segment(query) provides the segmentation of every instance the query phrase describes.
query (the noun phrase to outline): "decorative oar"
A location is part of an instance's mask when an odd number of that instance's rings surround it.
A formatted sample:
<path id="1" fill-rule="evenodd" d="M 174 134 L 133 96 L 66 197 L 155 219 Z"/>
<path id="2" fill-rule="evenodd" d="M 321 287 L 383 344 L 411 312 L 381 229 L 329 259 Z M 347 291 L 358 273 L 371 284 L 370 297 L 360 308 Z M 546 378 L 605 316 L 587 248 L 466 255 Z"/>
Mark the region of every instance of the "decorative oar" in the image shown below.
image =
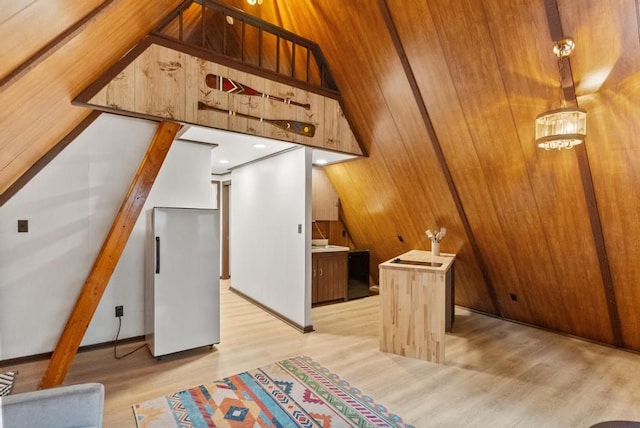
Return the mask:
<path id="1" fill-rule="evenodd" d="M 284 130 L 290 132 L 304 136 L 311 137 L 315 135 L 316 128 L 314 124 L 293 120 L 289 120 L 267 119 L 237 112 L 230 110 L 224 109 L 209 105 L 199 100 L 198 105 L 198 110 L 211 110 L 225 113 L 232 116 L 236 116 L 244 118 L 256 120 L 267 123 Z"/>
<path id="2" fill-rule="evenodd" d="M 213 74 L 207 74 L 205 80 L 208 87 L 229 93 L 251 96 L 256 96 L 268 99 L 272 99 L 283 102 L 286 104 L 302 107 L 308 110 L 310 109 L 310 104 L 304 104 L 293 101 L 289 98 L 285 98 L 263 93 L 243 84 L 225 77 Z"/>

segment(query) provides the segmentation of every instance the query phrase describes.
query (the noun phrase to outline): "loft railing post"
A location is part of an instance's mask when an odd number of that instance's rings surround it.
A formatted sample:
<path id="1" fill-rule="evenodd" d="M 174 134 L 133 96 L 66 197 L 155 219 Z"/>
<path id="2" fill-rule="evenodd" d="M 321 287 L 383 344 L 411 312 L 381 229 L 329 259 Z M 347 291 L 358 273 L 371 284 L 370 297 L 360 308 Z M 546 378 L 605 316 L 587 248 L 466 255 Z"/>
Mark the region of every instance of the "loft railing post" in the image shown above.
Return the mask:
<path id="1" fill-rule="evenodd" d="M 245 33 L 245 22 L 243 19 L 241 22 L 241 61 L 245 63 L 245 38 L 246 34 Z"/>
<path id="2" fill-rule="evenodd" d="M 201 10 L 201 47 L 205 48 L 205 7 L 202 7 Z"/>
<path id="3" fill-rule="evenodd" d="M 291 63 L 292 61 L 291 68 L 291 77 L 294 78 L 295 78 L 295 67 L 296 69 L 295 52 L 296 44 L 295 40 L 291 40 L 292 44 Z"/>
<path id="4" fill-rule="evenodd" d="M 262 27 L 259 27 L 258 42 L 258 67 L 262 67 Z"/>
<path id="5" fill-rule="evenodd" d="M 276 35 L 276 72 L 280 73 L 280 36 L 278 35 Z"/>
<path id="6" fill-rule="evenodd" d="M 228 56 L 231 43 L 240 38 L 240 53 L 234 52 L 234 58 L 243 63 L 254 61 L 250 64 L 255 66 L 256 62 L 250 58 L 251 51 L 247 41 L 247 25 L 258 30 L 257 66 L 312 85 L 332 90 L 337 90 L 335 83 L 319 46 L 315 43 L 268 22 L 222 3 L 218 0 L 184 0 L 181 6 L 177 8 L 153 31 L 189 44 L 185 39 L 186 35 L 191 34 L 191 28 L 197 32 L 197 25 L 201 27 L 201 42 L 198 47 L 223 54 Z M 200 11 L 201 17 L 199 23 L 196 17 L 192 25 L 184 12 L 194 3 L 201 5 Z M 222 35 L 218 32 L 219 28 L 214 28 L 215 34 L 210 34 L 207 27 L 216 23 L 207 17 L 216 16 L 219 12 L 224 18 Z M 166 26 L 179 18 L 179 36 L 165 34 Z M 271 63 L 273 50 L 265 53 L 265 46 L 271 47 L 271 36 L 275 36 L 276 47 L 275 52 L 276 65 L 274 70 Z M 240 21 L 241 25 L 240 32 L 235 33 L 235 25 L 226 25 L 227 16 Z M 291 72 L 286 72 L 282 67 L 282 55 L 288 55 L 285 60 L 291 60 Z M 280 52 L 284 49 L 281 45 L 282 39 L 291 42 L 291 51 Z M 302 52 L 300 48 L 306 49 L 306 67 L 299 58 Z M 268 46 L 263 39 L 265 32 L 269 35 Z M 319 72 L 320 84 L 316 80 L 315 71 Z M 301 61 L 300 69 L 297 68 L 297 61 Z M 306 70 L 306 77 L 301 76 Z M 220 48 L 218 42 L 223 42 Z M 312 60 L 315 64 L 312 68 Z M 310 76 L 313 70 L 314 76 Z M 190 43 L 197 46 L 197 43 Z"/>
<path id="7" fill-rule="evenodd" d="M 226 19 L 227 15 L 225 14 L 223 14 L 224 19 L 225 21 L 223 24 L 223 40 L 222 53 L 225 55 L 227 55 L 227 30 Z"/>
<path id="8" fill-rule="evenodd" d="M 310 60 L 311 52 L 308 46 L 307 49 L 306 71 L 306 82 L 309 83 L 310 81 Z"/>

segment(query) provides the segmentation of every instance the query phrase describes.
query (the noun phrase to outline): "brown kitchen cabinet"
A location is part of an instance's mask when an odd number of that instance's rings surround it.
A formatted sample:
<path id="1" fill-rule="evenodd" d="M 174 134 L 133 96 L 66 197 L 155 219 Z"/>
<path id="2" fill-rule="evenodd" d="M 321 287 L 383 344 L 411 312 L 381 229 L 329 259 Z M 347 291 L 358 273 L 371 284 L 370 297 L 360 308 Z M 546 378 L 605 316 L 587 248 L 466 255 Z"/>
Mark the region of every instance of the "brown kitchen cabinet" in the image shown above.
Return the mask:
<path id="1" fill-rule="evenodd" d="M 317 304 L 334 301 L 346 301 L 348 297 L 347 289 L 348 283 L 348 251 L 337 251 L 335 252 L 316 252 L 312 253 L 312 304 Z"/>

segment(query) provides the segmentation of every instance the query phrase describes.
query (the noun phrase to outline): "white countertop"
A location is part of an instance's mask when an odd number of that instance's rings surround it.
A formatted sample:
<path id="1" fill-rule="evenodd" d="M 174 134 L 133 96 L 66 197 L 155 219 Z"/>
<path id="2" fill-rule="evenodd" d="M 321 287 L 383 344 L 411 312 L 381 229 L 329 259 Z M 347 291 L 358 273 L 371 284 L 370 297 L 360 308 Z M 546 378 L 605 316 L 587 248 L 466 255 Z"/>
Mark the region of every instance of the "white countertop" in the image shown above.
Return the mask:
<path id="1" fill-rule="evenodd" d="M 311 247 L 311 251 L 312 253 L 331 252 L 343 252 L 349 251 L 349 247 L 340 246 L 334 245 L 328 245 L 326 246 L 313 246 Z"/>

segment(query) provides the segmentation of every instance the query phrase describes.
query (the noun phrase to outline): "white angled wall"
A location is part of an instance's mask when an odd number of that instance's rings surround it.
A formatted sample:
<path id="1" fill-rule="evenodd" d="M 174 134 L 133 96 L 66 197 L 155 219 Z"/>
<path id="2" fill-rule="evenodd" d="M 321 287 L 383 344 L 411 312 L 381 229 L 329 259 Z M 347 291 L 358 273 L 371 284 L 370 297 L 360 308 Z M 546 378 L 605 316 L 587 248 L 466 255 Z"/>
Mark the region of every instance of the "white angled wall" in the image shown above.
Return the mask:
<path id="1" fill-rule="evenodd" d="M 156 130 L 157 123 L 103 114 L 0 209 L 0 360 L 32 355 L 52 351 L 144 154 Z M 121 337 L 143 335 L 143 258 L 146 217 L 143 212 L 134 230 L 83 341 L 83 345 L 112 341 L 117 324 L 114 314 L 114 305 L 125 305 Z M 145 211 L 152 206 L 188 206 L 211 208 L 210 175 L 210 148 L 203 145 L 174 142 L 145 205 Z M 17 233 L 17 219 L 29 219 L 29 233 Z"/>
<path id="2" fill-rule="evenodd" d="M 237 169 L 232 170 L 231 202 L 230 206 L 232 213 L 230 229 L 231 252 L 230 257 L 232 287 L 302 327 L 311 326 L 310 232 L 306 229 L 311 223 L 311 148 L 299 148 Z M 301 234 L 297 231 L 301 224 Z"/>

